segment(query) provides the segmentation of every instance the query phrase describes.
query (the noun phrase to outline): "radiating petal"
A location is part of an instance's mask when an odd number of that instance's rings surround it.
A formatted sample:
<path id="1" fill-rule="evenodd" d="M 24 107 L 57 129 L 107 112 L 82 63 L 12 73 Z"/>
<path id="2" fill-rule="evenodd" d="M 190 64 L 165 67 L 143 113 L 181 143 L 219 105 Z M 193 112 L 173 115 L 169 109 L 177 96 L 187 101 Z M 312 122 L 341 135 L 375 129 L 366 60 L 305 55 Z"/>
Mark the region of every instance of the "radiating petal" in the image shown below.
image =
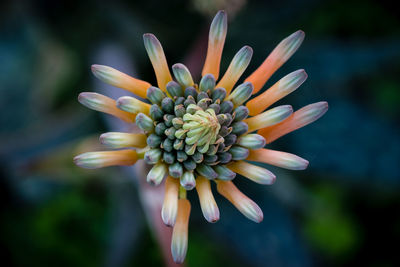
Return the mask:
<path id="1" fill-rule="evenodd" d="M 91 68 L 94 75 L 99 79 L 104 82 L 117 87 L 124 89 L 133 93 L 138 96 L 143 97 L 141 98 L 146 98 L 146 91 L 151 85 L 150 83 L 134 78 L 111 67 L 100 65 L 94 64 Z"/>
<path id="2" fill-rule="evenodd" d="M 166 91 L 166 84 L 173 79 L 170 73 L 165 55 L 162 47 L 159 41 L 153 34 L 148 33 L 143 35 L 144 42 L 145 48 L 150 59 L 156 75 L 158 86 L 161 90 Z"/>
<path id="3" fill-rule="evenodd" d="M 191 207 L 190 202 L 186 199 L 178 199 L 178 212 L 176 222 L 173 229 L 171 247 L 171 251 L 174 262 L 178 263 L 183 263 L 184 259 L 185 259 L 188 245 L 188 225 Z"/>
<path id="4" fill-rule="evenodd" d="M 205 76 L 207 74 L 212 74 L 217 81 L 219 76 L 220 64 L 223 48 L 227 32 L 227 16 L 225 11 L 219 11 L 214 18 L 211 24 L 210 28 L 208 45 L 207 54 L 204 66 L 202 72 L 202 76 Z"/>
<path id="5" fill-rule="evenodd" d="M 228 168 L 237 173 L 257 183 L 261 184 L 270 185 L 274 183 L 276 179 L 276 177 L 273 173 L 266 169 L 246 162 L 244 161 L 237 161 L 235 162 L 227 165 Z"/>
<path id="6" fill-rule="evenodd" d="M 183 86 L 184 88 L 193 86 L 194 84 L 193 79 L 190 72 L 186 66 L 180 63 L 179 63 L 172 65 L 172 69 L 175 77 L 179 84 Z"/>
<path id="7" fill-rule="evenodd" d="M 121 110 L 117 108 L 115 100 L 103 95 L 97 93 L 87 92 L 81 92 L 78 97 L 78 101 L 85 106 L 91 109 L 109 114 L 114 116 L 126 122 L 132 123 L 135 119 L 135 115 Z"/>
<path id="8" fill-rule="evenodd" d="M 164 200 L 162 208 L 161 215 L 163 222 L 168 226 L 174 226 L 176 219 L 178 211 L 178 200 L 179 184 L 179 180 L 169 176 L 166 178 L 165 185 L 165 191 Z"/>
<path id="9" fill-rule="evenodd" d="M 284 77 L 263 93 L 247 102 L 246 106 L 249 110 L 249 114 L 252 116 L 256 115 L 260 113 L 276 102 L 281 99 L 295 90 L 307 79 L 307 75 L 305 71 L 301 69 L 296 71 L 289 74 Z"/>
<path id="10" fill-rule="evenodd" d="M 227 70 L 224 75 L 221 79 L 216 86 L 218 89 L 218 87 L 225 88 L 225 89 L 228 95 L 232 89 L 243 73 L 246 69 L 250 62 L 253 52 L 252 48 L 248 46 L 245 46 L 239 50 L 234 57 L 231 62 Z"/>
<path id="11" fill-rule="evenodd" d="M 121 132 L 107 132 L 109 133 L 105 133 L 100 136 L 100 142 L 105 145 L 109 147 L 114 149 L 118 148 L 133 147 L 143 148 L 147 145 L 146 140 L 146 135 L 142 134 L 123 133 Z"/>
<path id="12" fill-rule="evenodd" d="M 127 96 L 123 96 L 118 99 L 116 103 L 117 107 L 120 109 L 130 113 L 137 114 L 141 112 L 147 114 L 148 116 L 151 105 L 150 105 L 139 100 L 133 97 Z"/>
<path id="13" fill-rule="evenodd" d="M 256 134 L 248 134 L 241 137 L 237 140 L 237 144 L 246 148 L 251 149 L 257 149 L 262 148 L 265 146 L 266 142 L 264 137 L 260 135 Z"/>
<path id="14" fill-rule="evenodd" d="M 294 170 L 302 170 L 306 169 L 309 163 L 308 161 L 296 155 L 290 153 L 261 148 L 263 149 L 251 150 L 247 160 L 252 161 L 261 162 L 276 166 L 287 169 Z"/>
<path id="15" fill-rule="evenodd" d="M 89 169 L 93 169 L 106 167 L 111 166 L 116 166 L 133 165 L 138 159 L 136 151 L 128 149 L 127 150 L 109 151 L 105 151 L 89 152 L 78 155 L 74 159 L 75 164 L 81 167 Z"/>
<path id="16" fill-rule="evenodd" d="M 251 83 L 247 82 L 246 82 L 235 88 L 235 90 L 228 96 L 227 100 L 232 101 L 235 107 L 240 106 L 246 101 L 250 98 L 251 95 L 253 90 L 253 86 Z"/>
<path id="17" fill-rule="evenodd" d="M 261 222 L 263 219 L 263 213 L 259 206 L 253 201 L 245 195 L 230 181 L 218 181 L 217 188 L 218 192 L 222 195 L 234 205 L 244 216 L 253 221 L 257 223 Z"/>
<path id="18" fill-rule="evenodd" d="M 196 180 L 196 188 L 199 198 L 202 212 L 204 216 L 207 221 L 213 223 L 219 220 L 219 216 L 220 216 L 219 210 L 214 198 L 211 190 L 210 181 L 204 177 L 200 176 L 198 176 Z"/>
<path id="19" fill-rule="evenodd" d="M 303 31 L 299 30 L 283 40 L 277 46 L 265 60 L 256 71 L 255 71 L 244 81 L 248 81 L 254 84 L 254 89 L 253 94 L 257 93 L 264 85 L 274 72 L 279 68 L 294 54 L 301 44 L 304 39 L 305 35 Z"/>
<path id="20" fill-rule="evenodd" d="M 248 126 L 248 132 L 251 132 L 268 126 L 276 124 L 284 120 L 290 116 L 292 114 L 293 110 L 291 106 L 289 105 L 283 105 L 271 109 L 253 117 L 245 119 L 244 121 Z"/>
<path id="21" fill-rule="evenodd" d="M 324 101 L 320 102 L 308 105 L 302 108 L 295 112 L 285 120 L 275 125 L 259 130 L 258 134 L 262 135 L 266 139 L 267 143 L 270 143 L 282 136 L 295 130 L 305 126 L 315 121 L 324 115 L 328 109 L 328 103 Z"/>

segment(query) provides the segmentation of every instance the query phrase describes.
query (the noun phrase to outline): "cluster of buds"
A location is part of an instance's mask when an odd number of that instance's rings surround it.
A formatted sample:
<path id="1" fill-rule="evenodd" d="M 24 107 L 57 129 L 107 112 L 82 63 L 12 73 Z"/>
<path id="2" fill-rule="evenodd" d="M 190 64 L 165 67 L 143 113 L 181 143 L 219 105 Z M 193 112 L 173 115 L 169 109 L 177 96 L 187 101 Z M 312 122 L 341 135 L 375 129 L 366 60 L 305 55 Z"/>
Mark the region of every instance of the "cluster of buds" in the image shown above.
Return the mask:
<path id="1" fill-rule="evenodd" d="M 292 154 L 263 148 L 265 145 L 288 133 L 315 121 L 327 111 L 328 106 L 326 102 L 320 102 L 309 105 L 295 112 L 290 105 L 282 105 L 266 110 L 274 103 L 295 90 L 306 80 L 307 76 L 304 70 L 295 71 L 284 77 L 267 90 L 250 100 L 251 96 L 259 91 L 271 76 L 297 49 L 304 38 L 304 32 L 298 31 L 286 38 L 276 47 L 259 68 L 240 84 L 235 86 L 249 64 L 253 53 L 249 46 L 245 46 L 236 53 L 224 75 L 219 79 L 220 63 L 227 30 L 227 18 L 224 11 L 219 11 L 211 25 L 207 55 L 199 84 L 195 83 L 187 67 L 179 63 L 172 66 L 173 78 L 160 43 L 153 34 L 144 34 L 144 43 L 156 75 L 158 87 L 153 86 L 149 83 L 136 79 L 107 66 L 93 65 L 92 70 L 95 76 L 106 83 L 122 88 L 148 100 L 148 103 L 133 97 L 125 96 L 115 100 L 96 93 L 81 93 L 78 100 L 87 107 L 110 114 L 130 123 L 135 122 L 143 133 L 106 133 L 100 136 L 101 143 L 118 150 L 83 153 L 75 158 L 76 164 L 86 168 L 97 168 L 116 165 L 131 165 L 141 158 L 152 167 L 147 176 L 147 181 L 157 186 L 165 179 L 165 194 L 161 217 L 166 225 L 173 227 L 171 250 L 175 262 L 183 262 L 187 249 L 188 224 L 190 212 L 190 203 L 186 197 L 186 191 L 196 188 L 204 217 L 208 222 L 216 222 L 220 216 L 219 210 L 212 194 L 210 180 L 217 184 L 217 191 L 226 198 L 244 215 L 252 221 L 259 222 L 263 221 L 263 214 L 259 206 L 240 191 L 232 181 L 238 173 L 256 183 L 269 185 L 275 182 L 276 176 L 265 168 L 252 164 L 246 161 L 256 161 L 294 170 L 302 170 L 308 166 L 308 161 Z"/>

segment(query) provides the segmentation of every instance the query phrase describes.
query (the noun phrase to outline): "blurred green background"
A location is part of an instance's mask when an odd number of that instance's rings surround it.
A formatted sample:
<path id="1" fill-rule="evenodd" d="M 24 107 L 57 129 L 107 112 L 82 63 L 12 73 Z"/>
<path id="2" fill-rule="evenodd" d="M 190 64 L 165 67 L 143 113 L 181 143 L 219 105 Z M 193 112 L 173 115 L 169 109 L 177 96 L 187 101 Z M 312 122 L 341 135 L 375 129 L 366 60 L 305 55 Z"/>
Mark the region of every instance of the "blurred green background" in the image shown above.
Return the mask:
<path id="1" fill-rule="evenodd" d="M 97 91 L 113 96 L 125 93 L 95 81 L 89 67 L 94 63 L 108 65 L 154 83 L 155 78 L 142 42 L 142 33 L 153 32 L 162 42 L 169 64 L 185 62 L 193 72 L 199 71 L 204 60 L 207 31 L 212 17 L 219 8 L 227 9 L 230 20 L 222 64 L 223 71 L 237 50 L 247 44 L 254 48 L 253 60 L 244 77 L 257 67 L 280 40 L 299 29 L 306 31 L 306 38 L 301 48 L 269 81 L 268 86 L 290 72 L 304 67 L 310 77 L 298 90 L 278 103 L 291 104 L 296 109 L 313 102 L 328 100 L 330 107 L 328 113 L 317 122 L 278 140 L 270 147 L 300 155 L 310 161 L 309 169 L 299 172 L 270 168 L 279 177 L 273 186 L 263 187 L 237 178 L 239 188 L 257 202 L 264 211 L 264 220 L 260 225 L 248 221 L 224 199 L 216 195 L 221 214 L 220 222 L 210 225 L 202 217 L 196 194 L 189 194 L 193 204 L 189 234 L 188 266 L 353 266 L 399 266 L 398 247 L 400 240 L 400 133 L 400 16 L 394 2 L 365 0 L 333 1 L 300 0 L 282 1 L 221 0 L 217 1 L 51 1 L 5 1 L 0 4 L 0 193 L 1 201 L 0 238 L 2 266 L 164 266 L 163 259 L 158 245 L 147 223 L 137 187 L 137 179 L 130 168 L 111 168 L 87 171 L 74 166 L 71 158 L 81 152 L 100 149 L 96 138 L 103 132 L 126 127 L 107 116 L 86 109 L 77 102 L 80 91 Z"/>

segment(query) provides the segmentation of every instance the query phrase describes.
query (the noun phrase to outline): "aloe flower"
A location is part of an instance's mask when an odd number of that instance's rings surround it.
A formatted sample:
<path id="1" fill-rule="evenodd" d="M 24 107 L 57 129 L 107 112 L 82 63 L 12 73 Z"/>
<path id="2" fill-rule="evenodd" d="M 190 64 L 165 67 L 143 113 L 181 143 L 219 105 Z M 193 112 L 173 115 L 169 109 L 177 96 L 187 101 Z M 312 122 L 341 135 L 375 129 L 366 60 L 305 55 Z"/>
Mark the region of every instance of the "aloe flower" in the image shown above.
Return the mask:
<path id="1" fill-rule="evenodd" d="M 191 206 L 186 196 L 187 192 L 196 188 L 204 218 L 211 223 L 219 220 L 220 213 L 211 190 L 211 180 L 216 183 L 217 191 L 228 200 L 245 216 L 255 222 L 262 222 L 263 214 L 259 206 L 236 187 L 233 181 L 237 174 L 263 185 L 270 185 L 275 182 L 276 176 L 266 169 L 247 161 L 260 162 L 293 170 L 304 170 L 308 165 L 308 161 L 292 154 L 263 148 L 267 144 L 288 133 L 313 122 L 322 116 L 328 109 L 327 102 L 320 102 L 309 105 L 293 112 L 291 105 L 283 105 L 268 109 L 274 103 L 295 90 L 306 80 L 307 76 L 304 70 L 294 71 L 281 79 L 264 92 L 249 100 L 252 95 L 258 93 L 275 71 L 287 61 L 298 48 L 304 39 L 304 32 L 298 31 L 281 41 L 278 45 L 259 67 L 238 86 L 237 83 L 250 62 L 253 51 L 248 45 L 241 48 L 233 58 L 228 68 L 220 79 L 220 63 L 227 30 L 227 17 L 224 11 L 219 11 L 211 24 L 207 54 L 200 81 L 196 83 L 187 67 L 180 63 L 173 65 L 171 74 L 161 44 L 153 34 L 144 34 L 144 45 L 154 69 L 157 81 L 157 87 L 107 66 L 93 65 L 92 70 L 95 76 L 106 83 L 126 90 L 145 100 L 125 96 L 116 100 L 96 93 L 80 93 L 79 100 L 82 104 L 92 109 L 110 114 L 126 122 L 135 123 L 143 133 L 129 133 L 109 132 L 100 136 L 101 143 L 115 150 L 84 153 L 74 158 L 76 164 L 85 168 L 98 168 L 117 165 L 131 165 L 140 159 L 153 166 L 147 175 L 147 182 L 158 186 L 165 179 L 165 194 L 161 217 L 166 225 L 173 227 L 171 250 L 174 261 L 178 263 L 183 262 L 186 255 L 188 240 L 188 224 Z"/>

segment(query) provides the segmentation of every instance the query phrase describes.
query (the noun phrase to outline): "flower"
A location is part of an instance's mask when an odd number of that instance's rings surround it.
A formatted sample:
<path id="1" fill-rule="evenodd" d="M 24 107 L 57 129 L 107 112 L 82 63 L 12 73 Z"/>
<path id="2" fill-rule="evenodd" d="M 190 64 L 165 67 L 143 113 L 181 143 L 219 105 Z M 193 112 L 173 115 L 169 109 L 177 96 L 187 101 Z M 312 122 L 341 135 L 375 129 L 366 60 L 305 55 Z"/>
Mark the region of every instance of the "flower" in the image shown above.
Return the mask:
<path id="1" fill-rule="evenodd" d="M 161 44 L 153 34 L 144 34 L 144 45 L 154 69 L 157 81 L 157 87 L 147 82 L 136 79 L 107 66 L 93 65 L 92 70 L 95 76 L 104 82 L 131 92 L 141 98 L 147 98 L 148 103 L 126 95 L 116 100 L 96 93 L 80 93 L 79 100 L 82 104 L 92 109 L 110 114 L 124 121 L 137 124 L 143 133 L 124 133 L 112 132 L 101 135 L 100 142 L 109 147 L 116 150 L 84 153 L 74 158 L 75 164 L 85 168 L 97 168 L 115 165 L 132 165 L 138 160 L 143 160 L 152 167 L 147 176 L 147 181 L 157 186 L 165 179 L 165 194 L 161 217 L 166 225 L 173 227 L 171 250 L 175 263 L 183 262 L 186 255 L 188 238 L 188 224 L 190 212 L 190 203 L 186 198 L 186 192 L 196 188 L 204 217 L 209 222 L 219 221 L 220 213 L 212 193 L 210 181 L 216 182 L 218 192 L 232 203 L 241 213 L 252 221 L 259 222 L 263 221 L 263 214 L 259 206 L 240 191 L 232 181 L 239 174 L 259 184 L 270 185 L 275 182 L 276 176 L 267 169 L 248 162 L 252 161 L 265 163 L 293 170 L 304 170 L 308 165 L 308 161 L 292 154 L 264 148 L 265 145 L 288 133 L 315 121 L 328 110 L 327 102 L 314 103 L 294 112 L 290 105 L 282 105 L 266 110 L 270 106 L 299 87 L 308 77 L 304 70 L 297 70 L 284 77 L 267 90 L 250 100 L 251 95 L 258 93 L 267 81 L 279 67 L 285 63 L 298 48 L 304 39 L 304 32 L 298 31 L 281 41 L 278 45 L 259 67 L 241 84 L 235 86 L 250 62 L 253 51 L 248 45 L 239 50 L 220 79 L 220 63 L 227 30 L 227 17 L 225 11 L 219 11 L 211 24 L 207 54 L 200 82 L 195 83 L 187 67 L 179 63 L 172 66 L 172 77 Z"/>

